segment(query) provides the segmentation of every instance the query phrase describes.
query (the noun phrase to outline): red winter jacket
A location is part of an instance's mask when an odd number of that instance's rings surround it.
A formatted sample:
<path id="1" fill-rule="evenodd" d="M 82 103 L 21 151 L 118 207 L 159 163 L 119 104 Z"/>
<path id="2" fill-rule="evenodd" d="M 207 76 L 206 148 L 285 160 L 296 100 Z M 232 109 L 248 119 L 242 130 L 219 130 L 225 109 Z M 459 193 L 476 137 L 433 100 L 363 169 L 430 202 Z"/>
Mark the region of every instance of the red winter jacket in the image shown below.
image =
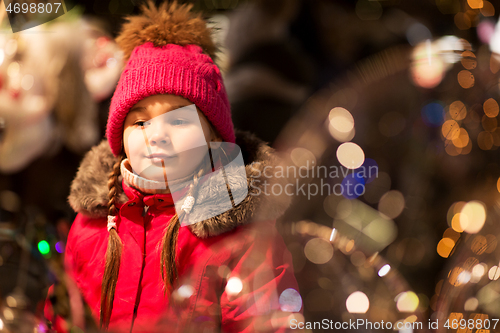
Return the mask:
<path id="1" fill-rule="evenodd" d="M 292 311 L 301 311 L 301 302 L 289 252 L 274 226 L 274 219 L 286 208 L 288 201 L 281 198 L 262 197 L 259 187 L 264 181 L 263 168 L 273 162 L 270 148 L 251 136 L 239 136 L 237 143 L 241 147 L 245 162 L 258 162 L 246 167 L 249 195 L 236 207 L 217 216 L 190 226 L 180 227 L 176 257 L 179 277 L 172 292 L 165 295 L 161 278 L 159 252 L 164 230 L 175 211 L 172 198 L 169 194 L 146 195 L 124 183 L 119 206 L 119 221 L 117 232 L 124 244 L 109 330 L 119 332 L 275 332 L 288 330 Z M 106 226 L 107 176 L 114 160 L 105 141 L 86 156 L 72 185 L 70 203 L 79 213 L 71 229 L 67 242 L 65 262 L 68 273 L 74 278 L 97 323 L 99 316 L 101 284 L 103 275 L 108 237 Z"/>

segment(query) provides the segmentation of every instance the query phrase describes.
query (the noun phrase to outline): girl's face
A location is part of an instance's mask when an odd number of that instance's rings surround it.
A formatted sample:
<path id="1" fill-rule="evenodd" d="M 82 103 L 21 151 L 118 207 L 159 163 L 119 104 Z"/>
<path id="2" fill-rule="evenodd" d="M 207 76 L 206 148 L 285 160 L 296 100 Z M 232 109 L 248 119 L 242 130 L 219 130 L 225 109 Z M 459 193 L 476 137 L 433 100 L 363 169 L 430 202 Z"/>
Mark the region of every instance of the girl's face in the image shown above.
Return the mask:
<path id="1" fill-rule="evenodd" d="M 142 100 L 133 106 L 125 119 L 123 139 L 125 152 L 134 172 L 147 179 L 166 182 L 187 177 L 195 171 L 208 152 L 207 142 L 220 140 L 216 139 L 212 133 L 209 122 L 193 103 L 182 97 L 174 95 L 153 95 Z"/>

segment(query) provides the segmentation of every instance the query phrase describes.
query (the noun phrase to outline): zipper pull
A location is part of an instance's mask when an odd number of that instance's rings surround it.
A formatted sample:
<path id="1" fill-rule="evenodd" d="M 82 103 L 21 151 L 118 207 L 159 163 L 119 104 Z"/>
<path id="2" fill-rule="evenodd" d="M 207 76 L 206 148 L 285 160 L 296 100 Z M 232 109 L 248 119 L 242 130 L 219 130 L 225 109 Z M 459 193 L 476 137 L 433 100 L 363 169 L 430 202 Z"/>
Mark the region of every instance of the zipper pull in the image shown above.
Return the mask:
<path id="1" fill-rule="evenodd" d="M 149 209 L 149 206 L 145 205 L 147 206 L 144 206 L 143 213 L 142 212 L 142 217 L 144 217 L 147 213 Z"/>

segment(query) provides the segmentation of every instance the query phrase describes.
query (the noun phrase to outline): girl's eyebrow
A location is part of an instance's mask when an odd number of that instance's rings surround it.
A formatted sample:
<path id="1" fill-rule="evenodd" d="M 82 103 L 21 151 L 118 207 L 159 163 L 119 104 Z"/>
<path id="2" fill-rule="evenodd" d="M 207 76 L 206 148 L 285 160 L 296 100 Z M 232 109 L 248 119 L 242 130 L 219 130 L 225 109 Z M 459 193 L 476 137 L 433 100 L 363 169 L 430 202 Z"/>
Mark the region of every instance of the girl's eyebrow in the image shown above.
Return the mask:
<path id="1" fill-rule="evenodd" d="M 193 105 L 192 103 L 188 104 L 184 104 L 174 105 L 166 112 L 171 111 L 187 106 L 192 105 Z M 144 111 L 148 110 L 144 107 L 138 106 L 134 107 L 128 112 L 135 112 Z"/>

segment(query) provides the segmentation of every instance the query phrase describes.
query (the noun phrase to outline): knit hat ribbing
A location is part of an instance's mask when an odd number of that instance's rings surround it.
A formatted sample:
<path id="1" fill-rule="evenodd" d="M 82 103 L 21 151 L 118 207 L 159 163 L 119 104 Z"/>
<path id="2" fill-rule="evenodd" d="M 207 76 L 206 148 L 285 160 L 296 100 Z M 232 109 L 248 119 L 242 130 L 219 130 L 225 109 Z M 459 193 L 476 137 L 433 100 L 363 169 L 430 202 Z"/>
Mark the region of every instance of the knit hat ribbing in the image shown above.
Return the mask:
<path id="1" fill-rule="evenodd" d="M 171 20 L 175 15 L 175 11 L 180 11 L 185 15 L 186 6 L 178 6 L 175 2 L 168 7 L 164 3 L 156 13 L 153 4 L 149 4 L 150 8 L 143 7 L 143 11 L 149 10 L 150 25 L 158 25 L 153 32 L 157 38 L 153 38 L 156 43 L 148 42 L 143 43 L 145 38 L 137 39 L 140 44 L 134 48 L 123 71 L 111 101 L 106 133 L 113 154 L 117 156 L 121 153 L 123 144 L 123 127 L 124 121 L 131 107 L 144 98 L 158 94 L 171 94 L 183 97 L 189 100 L 199 108 L 218 132 L 224 141 L 235 143 L 235 138 L 229 103 L 220 72 L 210 56 L 205 54 L 202 47 L 183 38 L 181 45 L 163 40 L 159 42 L 159 38 L 167 38 L 168 32 L 158 33 L 158 29 L 170 26 L 164 20 Z M 123 40 L 134 34 L 133 29 L 127 29 L 117 38 Z M 183 26 L 181 22 L 176 22 L 175 28 L 183 27 L 184 34 L 192 24 Z M 141 16 L 129 19 L 129 26 L 133 24 L 134 19 L 142 22 L 145 18 Z M 159 15 L 161 10 L 167 11 L 170 15 Z M 199 38 L 193 36 L 193 42 L 197 42 Z M 161 22 L 152 22 L 156 19 Z M 151 40 L 151 36 L 146 37 Z"/>

